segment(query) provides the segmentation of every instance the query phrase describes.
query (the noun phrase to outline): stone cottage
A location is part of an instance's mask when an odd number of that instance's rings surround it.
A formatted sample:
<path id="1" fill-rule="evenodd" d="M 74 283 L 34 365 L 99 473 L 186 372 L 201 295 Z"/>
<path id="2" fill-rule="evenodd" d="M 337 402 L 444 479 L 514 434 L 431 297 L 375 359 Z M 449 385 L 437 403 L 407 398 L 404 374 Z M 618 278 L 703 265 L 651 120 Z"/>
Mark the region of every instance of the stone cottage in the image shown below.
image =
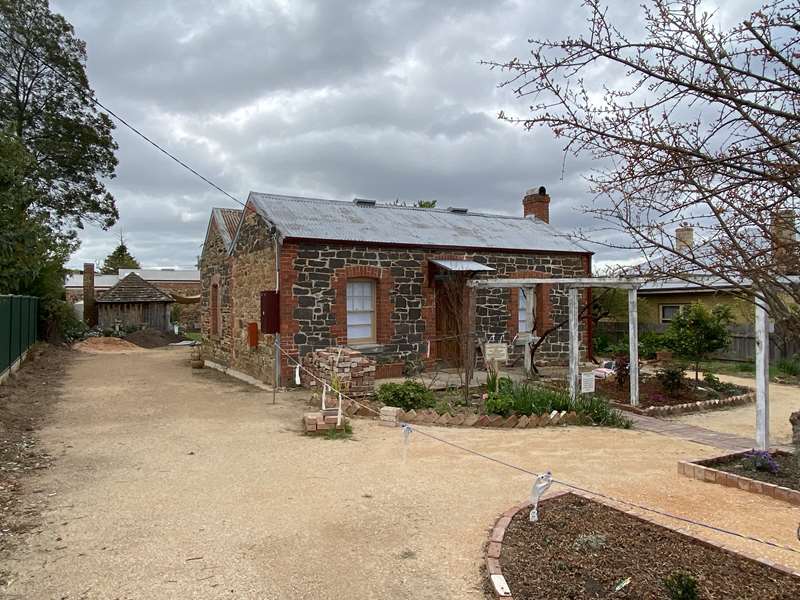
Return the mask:
<path id="1" fill-rule="evenodd" d="M 256 193 L 251 193 L 233 234 L 234 213 L 213 209 L 201 260 L 203 345 L 205 358 L 272 384 L 275 378 L 275 342 L 290 356 L 300 359 L 316 349 L 347 345 L 375 358 L 378 365 L 377 377 L 399 376 L 408 358 L 458 361 L 459 324 L 463 324 L 463 296 L 464 282 L 471 277 L 574 277 L 591 275 L 591 253 L 558 233 L 549 223 L 549 197 L 543 187 L 525 194 L 520 217 L 478 213 L 459 208 L 431 209 L 381 204 L 371 200 L 337 201 Z M 529 333 L 536 335 L 567 319 L 567 292 L 563 286 L 538 285 L 535 299 L 526 299 L 522 289 L 478 290 L 476 300 L 475 330 L 478 338 L 507 342 L 521 352 L 520 340 Z M 564 362 L 568 355 L 568 331 L 563 327 L 547 338 L 536 358 Z M 534 332 L 526 332 L 525 303 L 535 302 Z M 277 369 L 286 383 L 293 368 L 284 356 Z M 582 324 L 585 341 L 591 335 Z"/>

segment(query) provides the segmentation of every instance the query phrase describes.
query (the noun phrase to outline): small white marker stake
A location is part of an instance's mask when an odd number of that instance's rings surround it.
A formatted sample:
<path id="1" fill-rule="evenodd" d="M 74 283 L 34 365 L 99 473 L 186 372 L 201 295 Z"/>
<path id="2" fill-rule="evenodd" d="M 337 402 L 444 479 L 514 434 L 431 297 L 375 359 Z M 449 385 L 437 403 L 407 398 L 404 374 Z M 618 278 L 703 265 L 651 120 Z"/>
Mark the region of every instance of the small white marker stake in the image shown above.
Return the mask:
<path id="1" fill-rule="evenodd" d="M 323 384 L 323 388 L 321 402 L 321 410 L 325 410 L 326 406 L 326 395 L 328 387 L 328 385 L 327 384 Z"/>
<path id="2" fill-rule="evenodd" d="M 407 424 L 402 425 L 403 441 L 403 463 L 406 463 L 407 453 L 408 447 L 410 443 L 410 436 L 413 431 L 412 427 Z"/>
<path id="3" fill-rule="evenodd" d="M 300 372 L 300 367 L 299 363 L 296 367 L 295 372 L 295 382 L 297 386 L 301 385 Z"/>
<path id="4" fill-rule="evenodd" d="M 532 508 L 528 518 L 530 522 L 538 522 L 538 504 L 541 496 L 552 485 L 552 475 L 550 471 L 546 471 L 546 472 L 538 476 L 534 482 L 531 492 L 530 500 L 532 504 Z"/>
<path id="5" fill-rule="evenodd" d="M 341 426 L 342 414 L 342 395 L 340 391 L 338 394 L 338 400 L 337 421 L 337 428 Z"/>

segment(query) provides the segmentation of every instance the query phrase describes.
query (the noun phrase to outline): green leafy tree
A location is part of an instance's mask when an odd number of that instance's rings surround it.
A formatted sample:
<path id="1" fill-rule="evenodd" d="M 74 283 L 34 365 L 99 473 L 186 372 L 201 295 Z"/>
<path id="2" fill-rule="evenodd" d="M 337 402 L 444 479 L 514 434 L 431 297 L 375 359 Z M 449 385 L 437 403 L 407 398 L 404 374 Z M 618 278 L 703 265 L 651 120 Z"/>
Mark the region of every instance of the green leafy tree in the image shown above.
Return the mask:
<path id="1" fill-rule="evenodd" d="M 679 312 L 670 323 L 665 334 L 665 345 L 669 348 L 679 357 L 689 361 L 693 364 L 695 371 L 695 380 L 699 379 L 699 364 L 710 354 L 725 348 L 731 343 L 731 336 L 729 328 L 733 320 L 730 307 L 726 305 L 716 305 L 710 310 L 705 306 L 699 303 L 694 303 Z"/>
<path id="2" fill-rule="evenodd" d="M 120 269 L 127 268 L 136 269 L 140 268 L 140 264 L 130 253 L 122 237 L 119 244 L 113 252 L 107 256 L 100 270 L 101 274 L 117 274 Z"/>
<path id="3" fill-rule="evenodd" d="M 39 214 L 48 214 L 52 229 L 79 227 L 87 220 L 108 228 L 119 218 L 113 197 L 106 189 L 102 179 L 113 177 L 117 163 L 115 152 L 117 146 L 112 137 L 113 124 L 109 116 L 97 109 L 85 70 L 86 54 L 84 42 L 76 37 L 72 26 L 60 15 L 51 12 L 47 0 L 0 0 L 0 127 L 7 128 L 20 140 L 34 160 L 30 181 L 37 193 L 29 198 L 30 208 Z"/>
<path id="4" fill-rule="evenodd" d="M 436 208 L 437 204 L 437 200 L 421 200 L 417 202 L 416 202 L 414 206 L 420 208 Z"/>

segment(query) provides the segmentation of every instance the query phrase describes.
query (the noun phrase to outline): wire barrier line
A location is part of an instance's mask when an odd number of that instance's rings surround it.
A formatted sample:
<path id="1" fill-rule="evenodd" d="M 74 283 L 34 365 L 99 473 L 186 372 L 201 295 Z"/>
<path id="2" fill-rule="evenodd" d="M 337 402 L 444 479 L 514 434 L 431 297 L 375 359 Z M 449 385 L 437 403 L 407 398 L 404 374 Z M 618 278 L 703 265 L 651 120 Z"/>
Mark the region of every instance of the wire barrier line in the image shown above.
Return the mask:
<path id="1" fill-rule="evenodd" d="M 746 540 L 767 545 L 779 549 L 800 554 L 800 549 L 723 528 L 698 521 L 659 509 L 650 507 L 630 501 L 621 499 L 553 477 L 552 481 L 564 487 L 590 495 L 599 497 L 610 501 L 656 514 L 689 524 Z M 502 460 L 444 439 L 425 431 L 412 426 L 414 432 L 465 452 L 537 478 L 539 473 Z"/>
<path id="2" fill-rule="evenodd" d="M 708 530 L 800 555 L 800 549 L 752 536 L 685 517 L 660 509 L 622 499 L 568 482 L 554 477 L 553 482 L 567 488 L 623 505 L 634 508 Z M 400 422 L 401 430 L 410 427 L 413 432 L 464 452 L 533 477 L 538 477 L 539 473 L 442 438 L 411 424 Z M 333 389 L 330 383 L 322 379 L 309 370 L 276 344 L 276 348 L 304 372 L 320 383 Z M 342 393 L 342 397 L 375 414 L 380 415 L 379 411 Z"/>
<path id="3" fill-rule="evenodd" d="M 62 81 L 87 94 L 88 100 L 95 105 L 105 111 L 119 122 L 169 158 L 213 188 L 225 195 L 230 199 L 244 207 L 245 204 L 211 180 L 200 173 L 184 161 L 164 148 L 118 114 L 103 104 L 94 97 L 94 92 L 89 88 L 78 83 L 45 60 L 27 46 L 5 31 L 0 30 L 4 37 L 13 43 L 26 50 L 31 58 L 47 68 Z"/>

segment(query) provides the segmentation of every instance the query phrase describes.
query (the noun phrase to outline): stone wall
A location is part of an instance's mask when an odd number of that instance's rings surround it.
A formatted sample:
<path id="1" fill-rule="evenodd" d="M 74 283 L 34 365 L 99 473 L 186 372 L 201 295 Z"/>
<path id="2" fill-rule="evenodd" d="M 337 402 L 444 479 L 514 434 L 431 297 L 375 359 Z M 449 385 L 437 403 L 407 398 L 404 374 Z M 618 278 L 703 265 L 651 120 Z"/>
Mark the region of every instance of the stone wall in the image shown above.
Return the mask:
<path id="1" fill-rule="evenodd" d="M 285 243 L 281 255 L 281 322 L 282 346 L 293 355 L 301 357 L 317 349 L 346 344 L 346 282 L 349 277 L 370 278 L 376 282 L 377 345 L 360 349 L 378 361 L 378 376 L 398 375 L 408 355 L 425 353 L 428 339 L 436 337 L 434 288 L 428 280 L 428 259 L 441 258 L 473 260 L 497 269 L 491 277 L 569 277 L 587 275 L 590 267 L 588 255 L 497 252 L 468 252 L 443 254 L 434 250 L 349 245 L 311 241 Z M 476 329 L 478 334 L 510 341 L 517 332 L 517 289 L 478 290 L 476 301 Z M 539 328 L 546 328 L 567 318 L 567 292 L 564 286 L 543 285 L 539 287 Z M 568 331 L 565 327 L 550 336 L 537 354 L 537 358 L 561 362 L 568 359 Z M 292 295 L 291 301 L 286 300 L 289 289 Z"/>
<path id="2" fill-rule="evenodd" d="M 216 225 L 212 224 L 200 259 L 201 285 L 200 319 L 202 338 L 202 349 L 204 358 L 226 366 L 231 366 L 232 352 L 231 334 L 232 328 L 230 277 L 230 268 L 231 260 L 228 256 L 223 240 L 216 229 Z M 216 334 L 212 332 L 211 321 L 211 290 L 215 283 L 219 289 L 219 328 Z"/>
<path id="3" fill-rule="evenodd" d="M 274 383 L 274 369 L 275 341 L 273 335 L 265 335 L 260 332 L 261 316 L 261 292 L 276 290 L 275 235 L 252 209 L 246 209 L 238 235 L 231 264 L 230 291 L 230 299 L 226 298 L 225 303 L 231 305 L 231 366 L 269 384 Z M 249 323 L 255 323 L 258 329 L 257 346 L 250 348 L 247 329 Z"/>

